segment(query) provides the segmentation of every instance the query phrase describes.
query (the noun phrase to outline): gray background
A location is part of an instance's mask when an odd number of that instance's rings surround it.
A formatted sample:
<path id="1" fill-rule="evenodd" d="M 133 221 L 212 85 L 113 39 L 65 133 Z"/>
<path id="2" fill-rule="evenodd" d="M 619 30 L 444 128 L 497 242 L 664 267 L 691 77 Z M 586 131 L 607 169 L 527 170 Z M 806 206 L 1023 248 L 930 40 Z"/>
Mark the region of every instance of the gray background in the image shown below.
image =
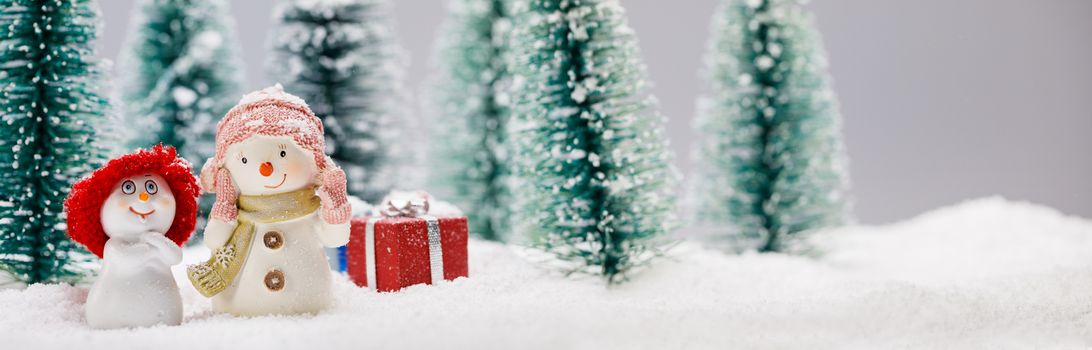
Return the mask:
<path id="1" fill-rule="evenodd" d="M 1092 111 L 1092 0 L 827 0 L 810 3 L 823 34 L 843 112 L 857 217 L 864 223 L 891 222 L 964 199 L 999 194 L 1006 197 L 1046 204 L 1070 214 L 1092 217 Z M 698 73 L 716 0 L 623 0 L 638 36 L 662 111 L 671 120 L 668 126 L 680 169 L 685 175 L 691 167 L 689 143 L 695 96 L 703 86 Z M 434 42 L 446 8 L 440 0 L 394 0 L 397 29 L 412 60 L 406 83 L 416 93 L 429 76 Z M 271 83 L 262 72 L 271 12 L 267 1 L 231 1 L 243 59 L 247 64 L 248 88 L 255 89 Z M 104 23 L 100 55 L 116 58 L 128 30 L 132 0 L 102 0 Z"/>

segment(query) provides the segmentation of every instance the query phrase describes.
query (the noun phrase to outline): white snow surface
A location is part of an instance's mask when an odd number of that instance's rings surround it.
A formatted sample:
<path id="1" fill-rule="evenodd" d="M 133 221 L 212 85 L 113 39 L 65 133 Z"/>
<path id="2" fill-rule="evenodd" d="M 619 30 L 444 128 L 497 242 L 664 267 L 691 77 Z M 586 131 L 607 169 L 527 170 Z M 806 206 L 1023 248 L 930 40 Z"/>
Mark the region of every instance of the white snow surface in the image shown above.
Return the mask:
<path id="1" fill-rule="evenodd" d="M 695 242 L 683 241 L 666 257 L 622 286 L 606 287 L 600 280 L 586 277 L 567 278 L 528 262 L 526 250 L 475 240 L 470 242 L 470 277 L 434 286 L 415 286 L 398 293 L 375 294 L 355 287 L 343 278 L 336 281 L 336 307 L 313 316 L 238 318 L 210 312 L 210 304 L 179 277 L 187 314 L 183 326 L 103 331 L 90 330 L 84 323 L 82 311 L 87 289 L 64 285 L 34 285 L 24 290 L 0 291 L 0 335 L 5 349 L 42 348 L 67 349 L 439 349 L 672 349 L 787 348 L 791 349 L 962 348 L 1086 348 L 1092 344 L 1092 221 L 1066 216 L 1050 208 L 989 197 L 946 207 L 894 225 L 849 227 L 816 234 L 812 240 L 825 254 L 815 258 L 770 254 L 730 255 L 702 248 Z M 191 262 L 206 257 L 201 248 L 186 251 Z"/>

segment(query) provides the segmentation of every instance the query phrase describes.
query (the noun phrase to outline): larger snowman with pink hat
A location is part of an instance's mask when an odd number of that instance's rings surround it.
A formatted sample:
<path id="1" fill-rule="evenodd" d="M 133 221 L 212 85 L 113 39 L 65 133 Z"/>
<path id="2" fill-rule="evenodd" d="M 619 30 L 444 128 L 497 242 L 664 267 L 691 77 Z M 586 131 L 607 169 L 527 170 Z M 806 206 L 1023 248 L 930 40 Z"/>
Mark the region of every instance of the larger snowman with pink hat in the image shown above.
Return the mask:
<path id="1" fill-rule="evenodd" d="M 314 313 L 325 308 L 331 303 L 331 273 L 323 247 L 343 246 L 349 239 L 350 206 L 347 199 L 345 173 L 325 155 L 324 129 L 321 122 L 302 99 L 287 93 L 279 84 L 247 95 L 219 122 L 216 138 L 216 155 L 206 162 L 201 172 L 201 184 L 205 190 L 216 194 L 216 200 L 204 234 L 205 244 L 213 252 L 209 261 L 188 267 L 188 276 L 197 290 L 212 299 L 214 310 L 239 315 Z"/>

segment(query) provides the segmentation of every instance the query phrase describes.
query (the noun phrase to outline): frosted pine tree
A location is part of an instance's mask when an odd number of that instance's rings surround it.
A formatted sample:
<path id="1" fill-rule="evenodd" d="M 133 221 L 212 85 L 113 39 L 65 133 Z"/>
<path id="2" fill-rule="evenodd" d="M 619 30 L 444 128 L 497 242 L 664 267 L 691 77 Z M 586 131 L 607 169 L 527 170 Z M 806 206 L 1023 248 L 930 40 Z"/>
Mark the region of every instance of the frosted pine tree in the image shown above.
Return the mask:
<path id="1" fill-rule="evenodd" d="M 511 26 L 506 0 L 452 0 L 449 7 L 449 14 L 438 54 L 442 78 L 435 88 L 435 121 L 429 166 L 432 184 L 438 186 L 438 194 L 460 207 L 469 218 L 470 232 L 488 240 L 503 240 L 506 231 L 509 213 L 508 164 L 508 153 L 505 148 L 505 130 L 508 119 L 510 99 L 507 89 L 508 74 L 505 61 L 508 50 L 507 34 Z"/>
<path id="2" fill-rule="evenodd" d="M 97 9 L 91 0 L 0 0 L 0 61 L 0 124 L 0 263 L 0 288 L 42 282 L 75 281 L 84 272 L 81 265 L 90 261 L 91 255 L 67 237 L 63 201 L 73 182 L 102 163 L 105 157 L 103 134 L 98 133 L 98 127 L 105 123 L 107 102 L 97 91 L 101 86 L 99 68 L 90 60 L 93 55 L 92 41 L 96 38 Z"/>
<path id="3" fill-rule="evenodd" d="M 127 152 L 135 148 L 149 148 L 158 143 L 174 146 L 182 157 L 195 164 L 195 171 L 199 171 L 201 163 L 215 153 L 215 134 L 217 122 L 235 103 L 240 95 L 239 86 L 242 79 L 242 65 L 233 48 L 237 46 L 233 33 L 226 3 L 221 0 L 141 0 L 134 8 L 134 21 L 120 67 L 127 79 L 122 86 L 122 98 L 125 109 Z M 201 196 L 198 227 L 202 227 L 212 205 L 213 195 Z"/>
<path id="4" fill-rule="evenodd" d="M 200 167 L 200 163 L 214 153 L 216 124 L 238 99 L 242 68 L 233 48 L 237 46 L 232 32 L 226 4 L 221 0 L 140 0 L 134 9 L 133 29 L 125 50 L 121 67 L 128 79 L 123 86 L 123 97 L 127 125 L 131 126 L 128 138 L 130 148 L 148 148 L 160 142 L 176 147 L 180 155 Z"/>
<path id="5" fill-rule="evenodd" d="M 700 101 L 697 129 L 704 134 L 698 150 L 699 178 L 693 181 L 694 208 L 698 221 L 715 227 L 738 248 L 777 252 L 789 246 L 797 234 L 842 223 L 847 219 L 847 181 L 845 152 L 840 132 L 841 120 L 826 71 L 827 62 L 811 17 L 796 0 L 726 0 L 715 15 L 711 45 L 707 63 L 711 86 L 710 93 Z"/>
<path id="6" fill-rule="evenodd" d="M 285 90 L 304 99 L 325 125 L 327 140 L 327 153 L 346 171 L 349 193 L 375 204 L 394 186 L 414 174 L 399 174 L 414 155 L 413 142 L 400 138 L 401 130 L 409 125 L 405 94 L 402 85 L 404 57 L 401 50 L 396 47 L 389 5 L 383 0 L 297 0 L 285 3 L 275 11 L 276 30 L 271 58 L 268 67 L 272 75 L 285 86 Z"/>
<path id="7" fill-rule="evenodd" d="M 634 33 L 627 24 L 620 2 L 616 0 L 529 0 L 515 22 L 513 71 L 515 78 L 512 140 L 516 143 L 520 206 L 517 213 L 522 227 L 538 246 L 580 267 L 580 271 L 604 275 L 609 282 L 618 282 L 633 268 L 657 253 L 657 238 L 670 228 L 675 175 L 671 168 L 661 117 L 655 111 L 655 104 L 645 91 L 647 87 Z"/>

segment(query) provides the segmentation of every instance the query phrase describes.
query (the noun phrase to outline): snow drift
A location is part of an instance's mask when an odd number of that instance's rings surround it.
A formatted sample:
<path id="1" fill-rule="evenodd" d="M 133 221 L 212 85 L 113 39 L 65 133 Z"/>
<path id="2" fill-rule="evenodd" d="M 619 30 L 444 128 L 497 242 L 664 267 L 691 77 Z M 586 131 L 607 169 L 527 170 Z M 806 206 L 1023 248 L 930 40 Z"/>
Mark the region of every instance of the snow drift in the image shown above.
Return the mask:
<path id="1" fill-rule="evenodd" d="M 1036 205 L 989 197 L 937 210 L 908 221 L 881 227 L 850 227 L 817 234 L 811 240 L 824 253 L 819 259 L 770 254 L 727 255 L 684 241 L 666 258 L 625 285 L 609 288 L 594 278 L 566 278 L 526 262 L 518 249 L 474 240 L 470 246 L 471 277 L 435 286 L 415 286 L 398 293 L 377 295 L 355 287 L 343 278 L 335 283 L 336 307 L 314 316 L 239 318 L 211 313 L 209 302 L 182 282 L 187 317 L 183 326 L 104 331 L 89 330 L 82 319 L 86 288 L 61 285 L 34 285 L 24 290 L 0 291 L 0 336 L 5 348 L 218 349 L 238 348 L 494 348 L 549 349 L 568 348 L 860 348 L 1086 348 L 1092 340 L 1092 222 Z M 187 260 L 199 260 L 207 253 L 190 251 Z"/>

